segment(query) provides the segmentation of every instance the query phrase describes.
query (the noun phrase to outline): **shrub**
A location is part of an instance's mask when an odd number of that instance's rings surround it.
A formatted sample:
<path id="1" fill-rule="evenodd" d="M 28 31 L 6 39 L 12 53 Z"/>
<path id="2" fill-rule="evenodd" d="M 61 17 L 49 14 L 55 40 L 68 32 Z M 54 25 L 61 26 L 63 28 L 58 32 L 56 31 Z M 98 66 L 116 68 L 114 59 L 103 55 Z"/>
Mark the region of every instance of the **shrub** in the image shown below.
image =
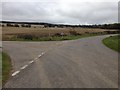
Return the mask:
<path id="1" fill-rule="evenodd" d="M 74 36 L 79 35 L 81 35 L 75 31 L 69 31 L 70 35 L 76 35 Z"/>
<path id="2" fill-rule="evenodd" d="M 6 26 L 14 27 L 13 26 L 13 25 L 9 23 L 7 23 Z"/>
<path id="3" fill-rule="evenodd" d="M 28 27 L 30 28 L 32 26 L 29 24 L 25 26 Z"/>
<path id="4" fill-rule="evenodd" d="M 13 25 L 16 27 L 19 27 L 19 25 L 17 24 Z"/>
<path id="5" fill-rule="evenodd" d="M 21 27 L 25 27 L 24 23 L 23 25 L 22 23 Z"/>
<path id="6" fill-rule="evenodd" d="M 3 28 L 5 25 L 2 25 Z"/>
<path id="7" fill-rule="evenodd" d="M 27 35 L 24 34 L 20 34 L 16 36 L 18 37 L 17 38 L 27 39 L 28 40 L 32 40 L 34 38 L 32 37 L 34 36 L 30 35 L 25 34 Z"/>
<path id="8" fill-rule="evenodd" d="M 85 34 L 89 34 L 89 32 L 85 32 Z"/>
<path id="9" fill-rule="evenodd" d="M 120 32 L 120 31 L 104 31 L 105 33 L 110 34 L 119 34 Z"/>
<path id="10" fill-rule="evenodd" d="M 59 33 L 57 33 L 53 36 L 61 36 L 61 34 Z"/>

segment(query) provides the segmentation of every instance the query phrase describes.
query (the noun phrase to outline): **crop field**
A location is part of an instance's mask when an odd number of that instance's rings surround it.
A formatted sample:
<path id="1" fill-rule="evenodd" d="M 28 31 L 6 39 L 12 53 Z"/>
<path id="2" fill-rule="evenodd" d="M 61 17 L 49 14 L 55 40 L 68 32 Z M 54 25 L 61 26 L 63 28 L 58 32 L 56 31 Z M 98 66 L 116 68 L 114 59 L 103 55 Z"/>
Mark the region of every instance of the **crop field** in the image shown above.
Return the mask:
<path id="1" fill-rule="evenodd" d="M 32 27 L 34 26 L 30 27 L 11 27 L 5 26 L 4 28 L 3 26 L 1 30 L 2 34 L 0 37 L 1 37 L 3 41 L 6 40 L 14 40 L 12 41 L 16 40 L 14 41 L 19 40 L 21 40 L 21 37 L 23 41 L 24 38 L 22 37 L 28 37 L 26 38 L 31 37 L 33 38 L 29 40 L 33 40 L 34 39 L 36 41 L 45 41 L 43 40 L 47 41 L 52 40 L 50 41 L 55 40 L 61 40 L 61 33 L 62 33 L 65 38 L 62 38 L 64 40 L 70 40 L 72 38 L 79 38 L 77 37 L 73 37 L 79 35 L 92 34 L 96 35 L 97 33 L 97 35 L 104 34 L 105 31 L 109 31 L 105 29 L 98 29 L 100 28 L 95 29 L 94 27 L 94 29 L 90 28 L 72 28 L 68 27 L 60 28 L 55 27 L 53 28 L 49 27 L 45 28 L 41 27 Z M 72 35 L 73 35 L 72 37 L 68 37 Z M 51 40 L 51 37 L 55 37 L 53 38 Z"/>
<path id="2" fill-rule="evenodd" d="M 8 35 L 23 34 L 30 34 L 45 35 L 51 35 L 49 34 L 53 35 L 52 34 L 60 33 L 69 34 L 69 32 L 73 30 L 76 31 L 76 32 L 81 34 L 85 33 L 102 32 L 106 30 L 102 29 L 94 29 L 80 28 L 40 28 L 36 27 L 38 28 L 30 27 L 32 28 L 20 27 L 3 27 L 2 30 L 2 35 Z"/>
<path id="3" fill-rule="evenodd" d="M 83 34 L 81 33 L 91 32 L 89 33 L 94 32 L 102 32 L 106 30 L 102 29 L 95 29 L 81 28 L 38 28 L 30 27 L 32 28 L 20 27 L 4 27 L 2 28 L 2 32 L 3 36 L 5 34 L 11 34 L 26 33 L 31 33 L 35 34 L 33 33 L 38 34 L 49 34 L 50 33 L 51 34 L 60 33 L 64 32 L 63 33 L 67 34 L 70 32 L 68 31 L 75 30 L 77 32 Z"/>

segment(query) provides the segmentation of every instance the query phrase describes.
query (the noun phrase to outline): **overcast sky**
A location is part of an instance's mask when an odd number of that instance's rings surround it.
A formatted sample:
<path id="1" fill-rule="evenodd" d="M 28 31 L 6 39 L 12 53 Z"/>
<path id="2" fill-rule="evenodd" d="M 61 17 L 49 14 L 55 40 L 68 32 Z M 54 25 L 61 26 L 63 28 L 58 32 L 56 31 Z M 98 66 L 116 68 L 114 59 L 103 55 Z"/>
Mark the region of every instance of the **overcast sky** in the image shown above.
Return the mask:
<path id="1" fill-rule="evenodd" d="M 104 3 L 105 0 L 98 0 L 96 3 L 95 0 L 91 0 L 83 2 L 82 2 L 79 0 L 50 0 L 40 0 L 39 2 L 35 0 L 25 1 L 27 2 L 21 0 L 21 2 L 15 2 L 15 0 L 13 0 L 13 2 L 8 1 L 10 0 L 4 0 L 6 1 L 2 2 L 2 20 L 19 21 L 27 21 L 44 22 L 52 23 L 65 24 L 99 24 L 110 23 L 114 23 L 118 22 L 118 1 L 116 0 L 114 2 L 109 0 L 110 1 L 106 0 Z"/>

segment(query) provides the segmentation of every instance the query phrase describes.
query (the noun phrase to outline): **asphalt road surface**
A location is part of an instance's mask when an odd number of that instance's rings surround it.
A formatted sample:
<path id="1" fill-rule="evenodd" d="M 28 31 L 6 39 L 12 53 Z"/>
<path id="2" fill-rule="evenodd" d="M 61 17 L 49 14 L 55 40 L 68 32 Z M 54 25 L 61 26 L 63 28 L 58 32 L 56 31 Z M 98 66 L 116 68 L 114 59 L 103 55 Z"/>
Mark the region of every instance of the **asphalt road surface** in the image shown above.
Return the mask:
<path id="1" fill-rule="evenodd" d="M 13 69 L 11 73 L 11 77 L 5 85 L 4 88 L 117 88 L 118 86 L 118 53 L 108 48 L 102 44 L 102 39 L 108 36 L 96 36 L 94 37 L 84 38 L 76 40 L 55 42 L 57 41 L 49 42 L 8 42 L 10 41 L 3 42 L 3 49 L 8 52 L 8 53 L 12 59 Z"/>

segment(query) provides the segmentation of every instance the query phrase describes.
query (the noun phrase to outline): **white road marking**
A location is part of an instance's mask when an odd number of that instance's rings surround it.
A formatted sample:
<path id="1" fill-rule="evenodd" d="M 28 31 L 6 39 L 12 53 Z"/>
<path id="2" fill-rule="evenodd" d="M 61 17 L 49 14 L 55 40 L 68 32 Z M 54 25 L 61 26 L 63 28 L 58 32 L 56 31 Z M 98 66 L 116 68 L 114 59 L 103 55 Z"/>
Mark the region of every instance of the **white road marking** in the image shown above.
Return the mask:
<path id="1" fill-rule="evenodd" d="M 35 61 L 30 61 L 29 64 L 33 63 Z"/>
<path id="2" fill-rule="evenodd" d="M 43 55 L 38 55 L 38 57 L 41 57 Z"/>
<path id="3" fill-rule="evenodd" d="M 21 69 L 25 69 L 28 65 L 26 65 L 21 68 Z"/>
<path id="4" fill-rule="evenodd" d="M 28 63 L 30 64 L 34 62 L 34 60 L 35 60 L 39 59 L 37 58 L 40 57 L 46 53 L 44 52 L 43 51 L 41 55 L 38 55 L 38 57 Z M 18 74 L 19 73 L 21 72 L 19 71 L 17 71 L 13 73 L 12 76 L 14 76 Z M 22 70 L 26 68 L 27 66 L 28 68 L 28 65 L 24 65 L 24 66 L 20 68 Z"/>
<path id="5" fill-rule="evenodd" d="M 35 60 L 39 59 L 37 58 L 33 59 Z"/>
<path id="6" fill-rule="evenodd" d="M 42 52 L 42 55 L 46 53 Z"/>
<path id="7" fill-rule="evenodd" d="M 21 71 L 17 71 L 13 73 L 12 76 L 18 75 L 17 74 Z"/>

